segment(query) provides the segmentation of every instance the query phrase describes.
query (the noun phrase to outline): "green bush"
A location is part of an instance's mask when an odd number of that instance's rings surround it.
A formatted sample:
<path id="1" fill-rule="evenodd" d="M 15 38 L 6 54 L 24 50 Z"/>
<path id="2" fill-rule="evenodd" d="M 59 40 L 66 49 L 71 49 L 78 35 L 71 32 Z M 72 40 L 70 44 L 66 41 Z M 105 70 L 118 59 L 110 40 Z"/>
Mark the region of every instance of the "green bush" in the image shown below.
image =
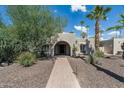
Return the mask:
<path id="1" fill-rule="evenodd" d="M 15 58 L 17 54 L 17 52 L 18 54 L 21 48 L 19 43 L 18 40 L 14 39 L 12 35 L 13 34 L 8 33 L 10 32 L 5 30 L 0 30 L 0 63 L 7 62 L 5 63 L 9 63 L 13 62 L 13 61 Z"/>
<path id="2" fill-rule="evenodd" d="M 94 53 L 95 56 L 99 58 L 103 58 L 104 57 L 104 53 L 102 51 L 98 50 L 97 49 Z"/>
<path id="3" fill-rule="evenodd" d="M 36 60 L 36 56 L 32 53 L 28 52 L 24 52 L 20 54 L 17 59 L 17 62 L 25 67 L 27 67 L 33 65 Z"/>

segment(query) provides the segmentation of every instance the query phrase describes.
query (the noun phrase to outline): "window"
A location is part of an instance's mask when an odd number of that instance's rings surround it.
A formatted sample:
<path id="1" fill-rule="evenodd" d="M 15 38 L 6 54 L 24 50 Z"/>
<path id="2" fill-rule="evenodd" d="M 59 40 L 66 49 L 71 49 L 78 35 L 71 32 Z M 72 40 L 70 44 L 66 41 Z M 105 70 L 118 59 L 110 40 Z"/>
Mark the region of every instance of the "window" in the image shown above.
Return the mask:
<path id="1" fill-rule="evenodd" d="M 85 47 L 87 46 L 84 44 L 80 44 L 80 52 L 85 53 L 86 51 Z"/>

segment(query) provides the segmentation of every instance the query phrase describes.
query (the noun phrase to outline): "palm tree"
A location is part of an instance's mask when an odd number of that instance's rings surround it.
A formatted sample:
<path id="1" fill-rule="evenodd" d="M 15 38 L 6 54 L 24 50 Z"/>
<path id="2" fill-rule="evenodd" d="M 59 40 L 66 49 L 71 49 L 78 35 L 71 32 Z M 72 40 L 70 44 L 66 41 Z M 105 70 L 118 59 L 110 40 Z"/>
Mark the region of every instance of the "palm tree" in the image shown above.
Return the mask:
<path id="1" fill-rule="evenodd" d="M 82 39 L 83 38 L 87 38 L 88 37 L 88 33 L 89 26 L 87 26 L 89 25 L 85 26 L 85 23 L 83 20 L 81 22 L 80 20 L 81 30 L 83 30 L 83 26 L 87 27 L 86 28 L 87 30 L 87 32 L 81 32 Z"/>
<path id="2" fill-rule="evenodd" d="M 95 45 L 96 51 L 98 49 L 99 51 L 100 37 L 99 35 L 100 31 L 100 26 L 99 28 L 100 24 L 100 21 L 103 20 L 107 20 L 107 18 L 106 14 L 111 11 L 111 8 L 107 7 L 107 8 L 102 7 L 104 6 L 98 6 L 98 5 L 94 8 L 95 9 L 91 11 L 91 13 L 86 16 L 88 18 L 92 20 L 95 20 L 96 24 L 95 22 Z"/>
<path id="3" fill-rule="evenodd" d="M 107 28 L 107 31 L 114 30 L 116 31 L 120 31 L 120 38 L 122 35 L 122 30 L 124 27 L 124 14 L 120 14 L 121 19 L 117 21 L 119 24 L 120 25 L 117 25 Z M 116 36 L 117 38 L 117 33 Z"/>

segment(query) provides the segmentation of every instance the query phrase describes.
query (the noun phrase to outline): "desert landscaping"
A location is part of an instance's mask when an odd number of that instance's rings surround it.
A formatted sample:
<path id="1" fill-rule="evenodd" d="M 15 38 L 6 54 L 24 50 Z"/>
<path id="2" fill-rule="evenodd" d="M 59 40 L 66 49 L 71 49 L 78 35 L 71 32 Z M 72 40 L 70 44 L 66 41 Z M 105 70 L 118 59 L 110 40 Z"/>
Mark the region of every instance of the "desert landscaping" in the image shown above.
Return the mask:
<path id="1" fill-rule="evenodd" d="M 81 87 L 85 87 L 86 89 L 86 87 L 90 88 L 94 87 L 95 89 L 95 87 L 104 88 L 118 88 L 122 87 L 123 89 L 124 85 L 124 60 L 121 59 L 117 57 L 109 58 L 110 59 L 106 58 L 102 59 L 98 62 L 100 63 L 95 65 L 97 66 L 94 66 L 90 64 L 86 63 L 86 62 L 79 58 L 71 58 L 69 57 L 68 59 L 73 70 L 73 71 L 77 73 L 77 75 L 76 75 Z"/>
<path id="2" fill-rule="evenodd" d="M 34 5 L 29 6 L 27 5 L 8 5 L 4 6 L 0 6 L 0 88 L 124 88 L 124 12 L 123 6 L 103 5 L 68 5 L 59 6 L 53 5 L 54 6 Z"/>
<path id="3" fill-rule="evenodd" d="M 20 65 L 16 63 L 13 64 L 9 66 L 4 67 L 0 67 L 0 88 L 45 88 L 51 72 L 54 65 L 54 59 L 46 59 L 42 60 L 38 60 L 33 66 L 27 68 L 23 67 Z"/>

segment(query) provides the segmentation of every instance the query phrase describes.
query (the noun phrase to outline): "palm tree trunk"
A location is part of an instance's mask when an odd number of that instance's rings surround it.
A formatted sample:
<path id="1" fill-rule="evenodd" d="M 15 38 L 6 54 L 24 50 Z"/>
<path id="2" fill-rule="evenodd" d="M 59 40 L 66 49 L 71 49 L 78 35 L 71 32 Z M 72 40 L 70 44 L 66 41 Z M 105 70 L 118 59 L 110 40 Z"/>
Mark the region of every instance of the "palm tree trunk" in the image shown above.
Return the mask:
<path id="1" fill-rule="evenodd" d="M 98 50 L 99 50 L 99 42 L 100 44 L 99 36 L 99 32 L 100 34 L 99 29 L 99 19 L 96 19 L 95 30 L 95 49 Z"/>

